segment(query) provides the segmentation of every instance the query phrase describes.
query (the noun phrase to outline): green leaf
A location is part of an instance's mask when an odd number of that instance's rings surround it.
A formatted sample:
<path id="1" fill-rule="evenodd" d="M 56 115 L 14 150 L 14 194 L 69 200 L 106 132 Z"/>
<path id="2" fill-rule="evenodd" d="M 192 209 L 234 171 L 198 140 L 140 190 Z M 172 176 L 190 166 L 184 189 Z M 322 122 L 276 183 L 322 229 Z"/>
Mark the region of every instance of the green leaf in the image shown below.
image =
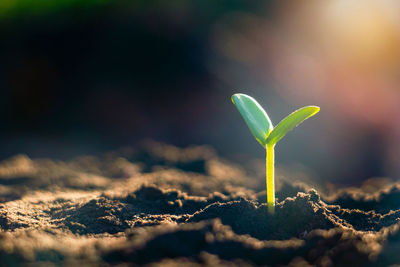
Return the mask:
<path id="1" fill-rule="evenodd" d="M 295 111 L 282 120 L 273 130 L 268 137 L 266 141 L 266 143 L 271 144 L 275 144 L 283 138 L 286 134 L 297 126 L 305 120 L 311 117 L 317 113 L 319 112 L 320 108 L 316 106 L 306 106 Z"/>
<path id="2" fill-rule="evenodd" d="M 237 108 L 244 119 L 255 139 L 265 148 L 267 138 L 271 131 L 273 127 L 270 119 L 267 114 L 261 106 L 256 100 L 249 96 L 244 94 L 234 94 L 231 99 Z"/>

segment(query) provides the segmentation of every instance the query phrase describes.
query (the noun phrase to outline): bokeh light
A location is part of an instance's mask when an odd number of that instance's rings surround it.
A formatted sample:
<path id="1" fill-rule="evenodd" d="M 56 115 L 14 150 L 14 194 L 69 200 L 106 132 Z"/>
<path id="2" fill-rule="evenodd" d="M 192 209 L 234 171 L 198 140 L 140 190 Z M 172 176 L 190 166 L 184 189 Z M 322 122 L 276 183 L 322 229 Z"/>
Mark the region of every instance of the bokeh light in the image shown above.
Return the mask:
<path id="1" fill-rule="evenodd" d="M 224 156 L 238 160 L 263 158 L 263 153 L 249 135 L 229 100 L 231 93 L 241 92 L 253 95 L 264 105 L 275 123 L 299 106 L 313 104 L 321 106 L 321 114 L 306 127 L 301 127 L 278 147 L 278 164 L 286 168 L 299 164 L 324 180 L 341 183 L 356 182 L 377 176 L 397 177 L 400 173 L 400 127 L 397 121 L 400 114 L 400 12 L 400 3 L 388 0 L 286 1 L 251 3 L 246 1 L 194 2 L 80 0 L 46 1 L 4 1 L 0 3 L 1 56 L 0 85 L 4 92 L 1 99 L 3 150 L 0 154 L 4 158 L 20 152 L 41 156 L 69 156 L 106 150 L 120 146 L 133 145 L 146 137 L 182 146 L 193 144 L 211 144 Z"/>

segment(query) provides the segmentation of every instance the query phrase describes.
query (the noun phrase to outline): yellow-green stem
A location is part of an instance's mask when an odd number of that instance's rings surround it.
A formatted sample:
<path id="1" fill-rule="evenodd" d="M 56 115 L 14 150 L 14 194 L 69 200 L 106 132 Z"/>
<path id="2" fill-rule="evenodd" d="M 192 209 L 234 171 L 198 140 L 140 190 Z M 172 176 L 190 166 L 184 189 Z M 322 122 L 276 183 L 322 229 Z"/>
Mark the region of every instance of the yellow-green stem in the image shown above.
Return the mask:
<path id="1" fill-rule="evenodd" d="M 275 199 L 274 178 L 274 144 L 272 145 L 268 145 L 267 143 L 266 148 L 266 177 L 267 193 L 267 197 L 268 213 L 273 214 L 275 210 Z"/>

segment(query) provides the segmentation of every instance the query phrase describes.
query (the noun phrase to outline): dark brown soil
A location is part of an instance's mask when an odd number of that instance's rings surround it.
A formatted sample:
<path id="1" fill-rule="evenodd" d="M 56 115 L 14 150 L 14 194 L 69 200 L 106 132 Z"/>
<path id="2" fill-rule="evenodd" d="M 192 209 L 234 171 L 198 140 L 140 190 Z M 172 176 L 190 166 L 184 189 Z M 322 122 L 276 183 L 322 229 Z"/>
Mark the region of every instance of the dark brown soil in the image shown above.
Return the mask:
<path id="1" fill-rule="evenodd" d="M 265 204 L 264 177 L 255 171 L 243 169 L 219 158 L 210 147 L 192 147 L 182 150 L 175 147 L 151 142 L 147 142 L 137 150 L 127 149 L 107 154 L 101 157 L 81 157 L 68 162 L 39 159 L 33 159 L 20 155 L 0 163 L 0 266 L 133 266 L 137 265 L 160 266 L 251 266 L 255 265 L 282 266 L 339 266 L 343 265 L 364 266 L 386 266 L 400 263 L 400 182 L 386 179 L 369 181 L 357 188 L 332 188 L 318 187 L 319 192 L 302 181 L 290 181 L 290 177 L 278 177 L 277 196 L 279 201 L 274 215 L 269 215 Z"/>

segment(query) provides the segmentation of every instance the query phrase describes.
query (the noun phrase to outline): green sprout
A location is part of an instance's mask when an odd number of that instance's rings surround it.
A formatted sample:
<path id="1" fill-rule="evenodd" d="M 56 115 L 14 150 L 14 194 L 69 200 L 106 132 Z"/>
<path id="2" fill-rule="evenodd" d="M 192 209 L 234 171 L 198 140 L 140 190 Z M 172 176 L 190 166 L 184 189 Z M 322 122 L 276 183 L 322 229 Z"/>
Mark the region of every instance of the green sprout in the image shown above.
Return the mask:
<path id="1" fill-rule="evenodd" d="M 317 106 L 306 106 L 295 111 L 282 120 L 276 127 L 273 127 L 271 120 L 260 104 L 253 98 L 244 94 L 234 94 L 231 99 L 234 104 L 237 108 L 244 119 L 254 137 L 266 151 L 266 175 L 267 197 L 268 213 L 273 214 L 275 210 L 275 200 L 274 177 L 274 150 L 276 143 L 282 139 L 286 134 L 307 119 L 319 112 L 320 108 Z"/>

